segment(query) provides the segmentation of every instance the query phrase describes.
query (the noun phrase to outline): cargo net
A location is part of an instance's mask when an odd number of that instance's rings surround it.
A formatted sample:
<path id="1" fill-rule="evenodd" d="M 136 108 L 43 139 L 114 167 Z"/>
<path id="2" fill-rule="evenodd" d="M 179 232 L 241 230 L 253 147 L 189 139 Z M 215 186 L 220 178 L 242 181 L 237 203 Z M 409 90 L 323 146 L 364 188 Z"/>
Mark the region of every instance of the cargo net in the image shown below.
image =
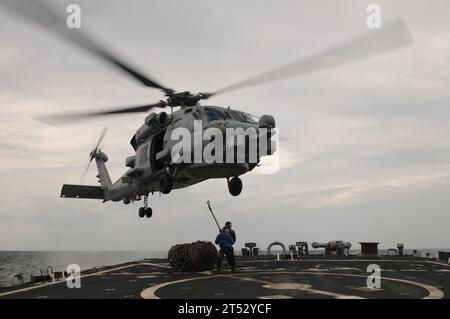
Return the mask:
<path id="1" fill-rule="evenodd" d="M 168 258 L 173 271 L 180 271 L 184 272 L 209 270 L 214 268 L 216 264 L 218 256 L 218 252 L 215 246 L 211 242 L 203 241 L 197 241 L 197 242 L 186 244 L 180 244 L 172 246 L 168 253 Z"/>

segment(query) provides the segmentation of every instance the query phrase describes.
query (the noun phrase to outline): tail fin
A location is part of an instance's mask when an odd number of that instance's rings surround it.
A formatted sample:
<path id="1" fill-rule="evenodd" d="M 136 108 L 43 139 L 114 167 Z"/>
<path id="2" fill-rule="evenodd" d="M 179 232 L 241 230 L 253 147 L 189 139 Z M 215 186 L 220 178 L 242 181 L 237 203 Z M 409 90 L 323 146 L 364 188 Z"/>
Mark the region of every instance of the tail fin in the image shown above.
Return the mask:
<path id="1" fill-rule="evenodd" d="M 108 190 L 111 188 L 112 184 L 109 174 L 105 165 L 105 163 L 108 159 L 107 155 L 99 150 L 96 150 L 91 153 L 91 158 L 95 158 L 96 163 L 98 171 L 98 175 L 99 181 L 101 186 L 70 185 L 67 184 L 63 185 L 61 192 L 61 197 L 68 198 L 77 198 L 94 199 L 98 199 L 107 200 Z"/>
<path id="2" fill-rule="evenodd" d="M 97 176 L 99 179 L 100 184 L 102 190 L 107 190 L 111 188 L 112 184 L 111 179 L 107 170 L 105 163 L 106 163 L 108 159 L 107 155 L 99 150 L 94 154 L 94 155 L 98 171 L 98 175 Z"/>

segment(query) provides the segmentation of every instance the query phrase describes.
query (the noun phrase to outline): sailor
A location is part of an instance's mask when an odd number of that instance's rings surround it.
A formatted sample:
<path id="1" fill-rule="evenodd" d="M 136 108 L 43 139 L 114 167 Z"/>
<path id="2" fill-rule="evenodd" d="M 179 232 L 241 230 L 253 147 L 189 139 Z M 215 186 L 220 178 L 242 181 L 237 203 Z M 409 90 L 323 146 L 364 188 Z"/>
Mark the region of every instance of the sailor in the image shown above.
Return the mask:
<path id="1" fill-rule="evenodd" d="M 236 235 L 234 230 L 232 230 L 232 223 L 228 221 L 217 236 L 215 242 L 220 247 L 218 260 L 217 263 L 217 272 L 221 272 L 223 257 L 226 256 L 228 263 L 231 268 L 231 272 L 235 272 L 235 265 L 236 265 L 235 261 L 234 250 L 233 246 L 236 241 Z"/>

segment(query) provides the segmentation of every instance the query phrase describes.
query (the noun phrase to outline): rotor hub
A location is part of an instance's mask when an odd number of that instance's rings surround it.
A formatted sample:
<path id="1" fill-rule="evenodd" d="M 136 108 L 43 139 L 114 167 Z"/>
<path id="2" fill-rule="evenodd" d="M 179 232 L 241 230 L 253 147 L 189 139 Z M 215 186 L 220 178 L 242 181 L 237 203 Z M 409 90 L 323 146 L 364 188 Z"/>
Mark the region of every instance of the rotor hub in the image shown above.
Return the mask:
<path id="1" fill-rule="evenodd" d="M 166 101 L 167 106 L 174 107 L 191 107 L 197 105 L 200 100 L 205 99 L 206 99 L 212 95 L 212 94 L 207 93 L 203 93 L 193 94 L 191 92 L 187 91 L 182 91 L 184 92 L 179 92 L 177 93 L 173 92 L 169 94 L 167 94 L 168 96 L 167 103 Z"/>

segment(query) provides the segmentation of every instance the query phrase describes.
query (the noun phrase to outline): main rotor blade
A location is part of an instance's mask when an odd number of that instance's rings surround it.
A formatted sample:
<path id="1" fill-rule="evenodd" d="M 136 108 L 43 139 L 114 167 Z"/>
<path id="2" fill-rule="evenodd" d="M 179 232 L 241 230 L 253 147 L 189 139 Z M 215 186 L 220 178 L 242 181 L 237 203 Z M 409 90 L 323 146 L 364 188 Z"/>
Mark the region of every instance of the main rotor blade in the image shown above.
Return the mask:
<path id="1" fill-rule="evenodd" d="M 410 31 L 402 19 L 397 19 L 378 30 L 372 30 L 352 40 L 337 45 L 329 49 L 303 58 L 285 66 L 261 74 L 222 88 L 211 94 L 213 95 L 235 91 L 287 78 L 325 69 L 336 67 L 340 65 L 385 53 L 408 46 L 414 42 Z"/>
<path id="2" fill-rule="evenodd" d="M 40 116 L 35 117 L 35 119 L 44 123 L 52 125 L 59 125 L 71 122 L 81 121 L 95 117 L 110 115 L 133 113 L 147 112 L 154 108 L 164 108 L 166 105 L 166 103 L 162 101 L 157 103 L 133 107 L 129 107 L 114 109 L 107 110 L 95 112 L 77 113 L 71 113 L 58 115 Z"/>
<path id="3" fill-rule="evenodd" d="M 172 91 L 149 77 L 144 75 L 126 63 L 108 50 L 103 46 L 101 46 L 97 40 L 78 29 L 71 29 L 67 27 L 65 19 L 66 12 L 56 13 L 38 0 L 0 0 L 0 5 L 25 19 L 41 26 L 68 41 L 84 49 L 94 55 L 110 63 L 120 70 L 127 74 L 146 86 L 149 87 L 160 89 L 167 93 Z"/>

